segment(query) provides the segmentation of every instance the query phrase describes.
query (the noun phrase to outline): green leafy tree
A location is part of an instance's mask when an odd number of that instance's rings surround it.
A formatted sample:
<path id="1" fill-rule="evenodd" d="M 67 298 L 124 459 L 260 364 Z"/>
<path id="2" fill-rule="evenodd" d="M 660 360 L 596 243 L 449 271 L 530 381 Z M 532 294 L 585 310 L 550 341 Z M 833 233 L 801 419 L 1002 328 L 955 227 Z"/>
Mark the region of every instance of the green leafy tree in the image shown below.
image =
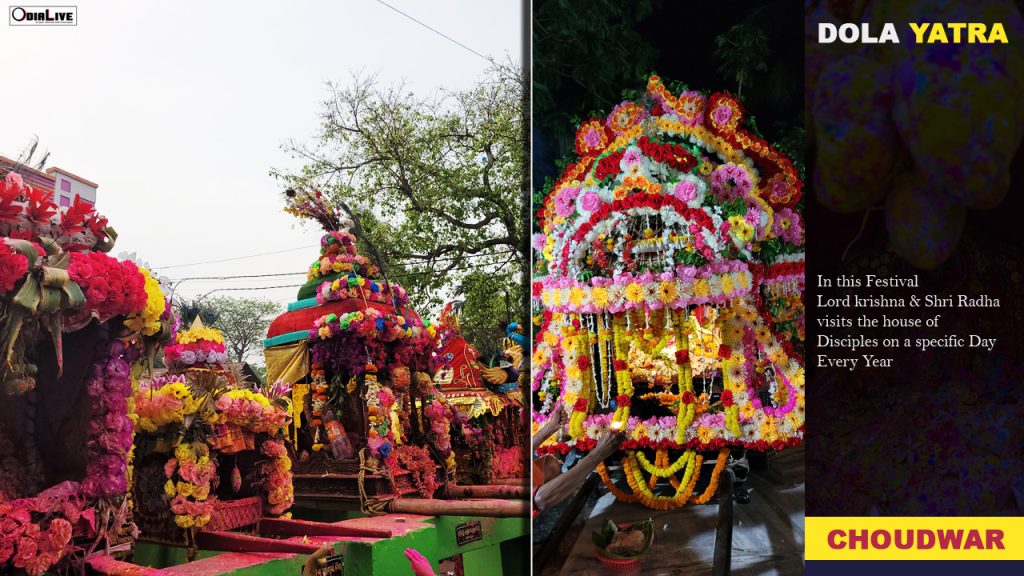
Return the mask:
<path id="1" fill-rule="evenodd" d="M 292 186 L 320 189 L 334 199 L 346 202 L 361 222 L 363 243 L 376 247 L 389 280 L 402 284 L 409 292 L 414 305 L 425 313 L 456 297 L 459 286 L 469 286 L 467 313 L 489 318 L 488 308 L 503 309 L 504 301 L 488 298 L 472 290 L 508 290 L 520 296 L 527 292 L 516 286 L 528 284 L 527 266 L 529 251 L 524 215 L 528 205 L 528 167 L 524 161 L 524 79 L 513 65 L 494 65 L 475 87 L 459 91 L 442 90 L 422 98 L 399 86 L 382 86 L 372 77 L 356 77 L 347 85 L 330 84 L 331 95 L 321 110 L 321 130 L 314 144 L 288 142 L 283 148 L 305 164 L 298 172 L 271 171 L 273 175 Z M 463 283 L 475 274 L 484 274 L 494 279 L 494 284 Z M 527 303 L 520 297 L 511 313 L 522 322 Z"/>
<path id="2" fill-rule="evenodd" d="M 205 323 L 208 317 L 212 318 L 212 326 L 222 331 L 230 358 L 235 361 L 262 364 L 262 358 L 259 353 L 262 349 L 261 342 L 265 338 L 269 324 L 281 311 L 280 306 L 272 301 L 264 299 L 224 297 L 210 298 L 201 304 L 202 314 Z"/>
<path id="3" fill-rule="evenodd" d="M 521 285 L 502 275 L 497 275 L 476 271 L 466 276 L 462 282 L 456 295 L 463 299 L 463 309 L 460 319 L 463 335 L 474 344 L 487 360 L 500 353 L 502 339 L 505 335 L 503 328 L 511 322 L 522 322 L 516 315 L 518 303 L 522 296 Z"/>
<path id="4" fill-rule="evenodd" d="M 734 25 L 726 32 L 716 37 L 715 55 L 720 61 L 719 71 L 723 76 L 736 82 L 737 86 L 737 95 L 742 98 L 744 84 L 750 85 L 756 74 L 768 71 L 767 57 L 771 52 L 768 35 L 754 18 L 748 18 Z"/>
<path id="5" fill-rule="evenodd" d="M 575 128 L 579 120 L 595 111 L 609 112 L 620 100 L 622 88 L 644 84 L 652 69 L 657 51 L 637 29 L 640 23 L 650 16 L 661 3 L 656 0 L 599 1 L 585 0 L 535 0 L 533 17 L 533 116 L 536 124 L 549 140 L 557 158 L 572 151 Z"/>

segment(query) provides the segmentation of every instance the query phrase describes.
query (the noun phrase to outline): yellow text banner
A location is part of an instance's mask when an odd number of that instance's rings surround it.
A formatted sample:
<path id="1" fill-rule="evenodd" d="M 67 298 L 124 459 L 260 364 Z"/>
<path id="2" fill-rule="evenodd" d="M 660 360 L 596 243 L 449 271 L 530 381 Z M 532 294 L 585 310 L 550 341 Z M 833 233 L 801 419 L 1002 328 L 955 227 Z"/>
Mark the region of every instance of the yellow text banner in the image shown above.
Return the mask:
<path id="1" fill-rule="evenodd" d="M 1020 517 L 806 517 L 805 548 L 807 560 L 1024 560 L 1024 518 Z"/>

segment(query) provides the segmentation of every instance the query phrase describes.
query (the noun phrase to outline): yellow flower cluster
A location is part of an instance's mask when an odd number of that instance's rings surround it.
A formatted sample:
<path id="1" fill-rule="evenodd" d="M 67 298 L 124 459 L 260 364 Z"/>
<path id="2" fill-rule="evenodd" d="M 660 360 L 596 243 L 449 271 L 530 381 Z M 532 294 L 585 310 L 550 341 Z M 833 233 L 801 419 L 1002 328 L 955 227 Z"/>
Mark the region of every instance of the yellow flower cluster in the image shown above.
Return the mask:
<path id="1" fill-rule="evenodd" d="M 143 310 L 130 316 L 125 320 L 125 324 L 129 329 L 147 336 L 152 336 L 159 332 L 161 328 L 160 318 L 166 310 L 166 301 L 164 295 L 160 289 L 158 281 L 152 277 L 151 273 L 146 268 L 138 268 L 146 280 L 144 284 L 147 300 Z"/>
<path id="2" fill-rule="evenodd" d="M 745 220 L 743 216 L 733 216 L 729 218 L 730 228 L 729 233 L 737 239 L 744 243 L 749 243 L 753 239 L 755 231 L 753 226 Z"/>
<path id="3" fill-rule="evenodd" d="M 217 397 L 215 404 L 217 412 L 209 418 L 210 424 L 235 424 L 259 433 L 269 433 L 273 434 L 287 428 L 288 424 L 289 411 L 274 405 L 264 394 L 247 389 L 233 389 Z M 259 407 L 258 412 L 249 407 L 253 404 Z"/>
<path id="4" fill-rule="evenodd" d="M 135 393 L 134 401 L 137 418 L 135 429 L 137 431 L 153 432 L 160 428 L 169 424 L 183 422 L 186 416 L 193 414 L 199 409 L 199 401 L 194 397 L 186 384 L 182 382 L 172 382 L 155 391 L 144 387 Z"/>
<path id="5" fill-rule="evenodd" d="M 187 330 L 178 333 L 177 340 L 177 344 L 186 344 L 204 341 L 211 341 L 217 343 L 224 344 L 224 339 L 222 334 L 219 330 L 202 326 L 198 326 L 194 325 Z"/>

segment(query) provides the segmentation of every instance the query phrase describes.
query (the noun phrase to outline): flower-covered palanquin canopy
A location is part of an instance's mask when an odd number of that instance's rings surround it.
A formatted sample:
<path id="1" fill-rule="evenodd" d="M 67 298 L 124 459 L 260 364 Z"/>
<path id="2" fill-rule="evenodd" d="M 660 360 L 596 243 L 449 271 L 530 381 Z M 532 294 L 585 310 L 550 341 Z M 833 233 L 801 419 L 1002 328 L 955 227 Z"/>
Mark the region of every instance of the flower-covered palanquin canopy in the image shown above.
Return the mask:
<path id="1" fill-rule="evenodd" d="M 790 159 L 744 128 L 742 103 L 730 94 L 670 93 L 658 77 L 651 77 L 644 98 L 619 104 L 605 120 L 593 119 L 580 125 L 576 138 L 577 161 L 568 166 L 546 196 L 537 214 L 541 232 L 532 239 L 539 256 L 532 295 L 544 309 L 535 349 L 533 387 L 539 420 L 547 419 L 558 401 L 570 415 L 569 442 L 548 446 L 548 450 L 589 449 L 612 424 L 627 430 L 626 478 L 634 493 L 618 495 L 657 507 L 673 507 L 690 500 L 701 458 L 694 451 L 733 447 L 780 448 L 802 440 L 804 369 L 789 340 L 802 337 L 803 235 L 798 206 L 802 183 Z M 677 490 L 673 496 L 654 496 L 643 474 L 670 479 Z M 723 467 L 727 451 L 722 451 L 718 468 Z"/>
<path id="2" fill-rule="evenodd" d="M 0 362 L 0 573 L 37 574 L 79 572 L 85 555 L 119 548 L 135 537 L 128 494 L 133 436 L 131 397 L 134 377 L 148 364 L 149 352 L 173 335 L 175 320 L 158 279 L 130 257 L 108 257 L 117 235 L 94 206 L 77 196 L 69 206 L 58 206 L 51 191 L 33 188 L 19 174 L 33 170 L 18 165 L 0 168 L 0 347 L 5 361 Z"/>

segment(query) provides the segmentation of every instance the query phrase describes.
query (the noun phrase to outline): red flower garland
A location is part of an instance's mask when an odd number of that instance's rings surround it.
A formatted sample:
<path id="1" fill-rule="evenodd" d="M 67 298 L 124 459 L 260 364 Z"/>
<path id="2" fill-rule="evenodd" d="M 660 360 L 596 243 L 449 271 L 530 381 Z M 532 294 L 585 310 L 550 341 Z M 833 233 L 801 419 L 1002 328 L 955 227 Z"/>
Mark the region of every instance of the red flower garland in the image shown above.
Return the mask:
<path id="1" fill-rule="evenodd" d="M 650 140 L 647 136 L 643 136 L 637 142 L 638 146 L 645 155 L 653 160 L 668 165 L 677 170 L 684 172 L 688 172 L 694 168 L 697 164 L 697 158 L 685 147 L 677 144 L 663 143 L 657 143 Z"/>
<path id="2" fill-rule="evenodd" d="M 617 175 L 620 171 L 620 163 L 624 154 L 624 150 L 618 150 L 600 159 L 595 170 L 595 179 L 599 181 L 609 177 Z"/>

